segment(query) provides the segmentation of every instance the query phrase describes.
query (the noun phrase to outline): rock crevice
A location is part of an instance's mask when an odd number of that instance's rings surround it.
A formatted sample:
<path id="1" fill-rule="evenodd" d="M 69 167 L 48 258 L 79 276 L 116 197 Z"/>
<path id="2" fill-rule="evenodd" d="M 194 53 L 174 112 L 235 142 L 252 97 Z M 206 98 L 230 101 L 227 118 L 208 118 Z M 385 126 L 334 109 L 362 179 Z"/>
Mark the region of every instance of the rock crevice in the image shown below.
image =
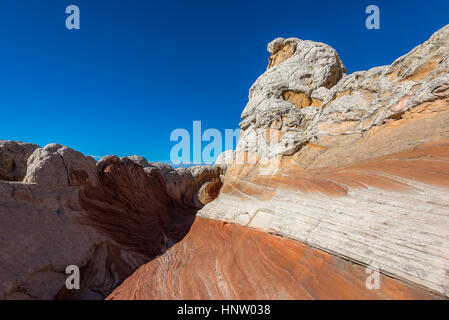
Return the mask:
<path id="1" fill-rule="evenodd" d="M 97 163 L 94 159 L 62 145 L 50 144 L 43 148 L 30 144 L 0 141 L 1 178 L 8 181 L 0 181 L 0 265 L 2 272 L 0 284 L 0 297 L 4 299 L 103 299 L 108 294 L 138 267 L 160 255 L 186 235 L 193 221 L 197 210 L 217 196 L 219 187 L 212 185 L 224 172 L 223 168 L 210 166 L 176 170 L 168 165 L 156 163 L 148 163 L 144 158 L 136 156 L 121 159 L 114 156 L 105 157 Z M 65 286 L 65 267 L 76 264 L 80 269 L 81 290 L 68 290 Z M 21 166 L 11 166 L 12 161 L 16 161 Z"/>

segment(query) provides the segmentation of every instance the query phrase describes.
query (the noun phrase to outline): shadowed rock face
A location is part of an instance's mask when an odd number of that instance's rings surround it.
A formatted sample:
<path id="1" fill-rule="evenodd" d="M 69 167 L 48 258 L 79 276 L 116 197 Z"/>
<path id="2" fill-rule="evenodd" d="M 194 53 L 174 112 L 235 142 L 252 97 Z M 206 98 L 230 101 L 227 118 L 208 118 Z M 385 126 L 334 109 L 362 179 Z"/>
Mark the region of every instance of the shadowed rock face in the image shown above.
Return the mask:
<path id="1" fill-rule="evenodd" d="M 9 181 L 22 181 L 26 174 L 27 168 L 27 162 L 28 158 L 38 146 L 33 144 L 4 140 L 0 140 L 0 180 Z"/>
<path id="2" fill-rule="evenodd" d="M 147 259 L 151 259 L 163 253 L 169 247 L 183 238 L 188 231 L 193 221 L 198 208 L 192 203 L 181 202 L 171 197 L 167 191 L 166 182 L 161 174 L 147 174 L 142 167 L 131 160 L 126 158 L 108 157 L 100 162 L 97 166 L 97 170 L 99 186 L 89 186 L 80 193 L 80 204 L 88 213 L 85 218 L 86 223 L 118 242 L 128 251 L 139 253 Z"/>
<path id="3" fill-rule="evenodd" d="M 441 297 L 433 294 L 424 289 L 413 286 L 380 274 L 380 290 L 369 290 L 365 285 L 367 276 L 365 268 L 340 258 L 291 240 L 232 224 L 228 224 L 215 220 L 196 218 L 191 230 L 184 240 L 173 247 L 161 259 L 157 259 L 141 267 L 119 287 L 112 292 L 107 299 L 293 299 L 436 299 Z"/>
<path id="4" fill-rule="evenodd" d="M 106 157 L 99 162 L 72 149 L 52 143 L 42 148 L 32 145 L 25 145 L 34 152 L 24 152 L 21 143 L 3 142 L 0 146 L 0 157 L 6 165 L 2 169 L 7 180 L 25 179 L 17 182 L 0 181 L 0 270 L 0 299 L 102 299 L 109 293 L 139 266 L 161 254 L 171 246 L 182 239 L 189 230 L 198 209 L 202 206 L 197 197 L 202 185 L 217 178 L 223 173 L 221 168 L 208 167 L 203 169 L 199 167 L 179 173 L 168 165 L 150 164 L 144 159 L 136 156 L 120 159 L 114 156 Z M 65 270 L 70 264 L 80 267 L 80 290 L 66 290 L 65 285 L 66 277 Z M 11 167 L 8 159 L 20 160 L 25 168 Z M 157 170 L 147 170 L 150 165 Z M 205 192 L 210 197 L 217 194 Z M 165 176 L 170 172 L 170 180 Z"/>
<path id="5" fill-rule="evenodd" d="M 204 184 L 203 184 L 198 193 L 198 199 L 201 203 L 205 205 L 205 204 L 209 203 L 218 197 L 218 195 L 223 185 L 223 184 L 220 178 L 216 178 L 211 181 Z"/>

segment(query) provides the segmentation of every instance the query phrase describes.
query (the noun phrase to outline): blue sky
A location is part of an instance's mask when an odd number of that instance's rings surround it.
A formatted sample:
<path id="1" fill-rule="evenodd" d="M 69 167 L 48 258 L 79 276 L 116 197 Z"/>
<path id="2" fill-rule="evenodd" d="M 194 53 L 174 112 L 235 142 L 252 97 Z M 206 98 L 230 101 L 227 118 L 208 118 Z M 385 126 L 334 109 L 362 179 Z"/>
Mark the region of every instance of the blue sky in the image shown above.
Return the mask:
<path id="1" fill-rule="evenodd" d="M 249 87 L 266 68 L 268 55 L 265 45 L 276 37 L 295 37 L 325 42 L 337 50 L 350 73 L 390 63 L 430 37 L 433 32 L 448 23 L 449 1 L 377 0 L 335 1 L 288 1 L 219 1 L 69 0 L 3 0 L 0 12 L 0 108 L 1 112 L 0 139 L 17 140 L 36 143 L 42 146 L 51 142 L 63 144 L 89 155 L 115 154 L 121 156 L 139 154 L 152 161 L 167 161 L 174 142 L 169 141 L 170 133 L 178 127 L 192 131 L 192 121 L 201 120 L 203 129 L 236 129 L 247 100 Z M 81 30 L 65 29 L 65 8 L 71 4 L 79 5 L 81 13 Z M 365 29 L 365 8 L 370 4 L 378 5 L 381 11 L 381 30 Z"/>

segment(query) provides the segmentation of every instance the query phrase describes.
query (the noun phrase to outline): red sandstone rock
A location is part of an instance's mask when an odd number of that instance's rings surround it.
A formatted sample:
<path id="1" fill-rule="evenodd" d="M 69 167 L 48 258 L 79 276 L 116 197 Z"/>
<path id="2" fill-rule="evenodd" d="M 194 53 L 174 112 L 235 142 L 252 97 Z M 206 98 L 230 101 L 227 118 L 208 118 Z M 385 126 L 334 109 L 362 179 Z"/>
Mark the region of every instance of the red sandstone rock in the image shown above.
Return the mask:
<path id="1" fill-rule="evenodd" d="M 171 198 L 167 191 L 165 179 L 158 175 L 148 175 L 141 166 L 126 158 L 108 157 L 101 161 L 97 167 L 99 186 L 86 187 L 80 194 L 80 204 L 87 213 L 82 220 L 85 224 L 91 226 L 120 244 L 127 250 L 140 254 L 149 260 L 163 253 L 169 247 L 183 238 L 193 222 L 197 208 L 191 203 L 183 203 Z"/>
<path id="2" fill-rule="evenodd" d="M 196 212 L 202 205 L 194 198 L 203 184 L 221 175 L 221 170 L 195 168 L 195 178 L 191 174 L 185 182 L 182 175 L 172 174 L 186 189 L 177 190 L 174 185 L 168 188 L 166 178 L 159 172 L 146 172 L 142 166 L 128 158 L 106 157 L 96 164 L 93 159 L 62 145 L 51 144 L 43 148 L 37 148 L 29 158 L 26 175 L 19 172 L 27 182 L 0 181 L 0 293 L 0 298 L 7 299 L 102 299 L 109 293 L 139 266 L 164 252 L 169 247 L 183 238 L 190 228 Z M 0 144 L 0 153 L 5 164 L 4 172 L 7 178 L 18 175 L 10 169 L 10 161 L 25 161 L 22 149 L 11 142 Z M 68 265 L 77 265 L 80 269 L 80 290 L 67 290 L 65 286 L 66 275 L 65 270 Z M 11 156 L 11 146 L 16 146 L 18 156 Z"/>
<path id="3" fill-rule="evenodd" d="M 213 168 L 178 169 L 149 163 L 138 157 L 125 158 L 109 157 L 94 166 L 91 160 L 58 144 L 35 150 L 29 159 L 24 183 L 0 182 L 0 224 L 4 242 L 0 242 L 3 270 L 0 293 L 4 298 L 99 298 L 107 294 L 139 265 L 146 263 L 109 295 L 109 299 L 433 299 L 449 297 L 449 182 L 449 25 L 434 34 L 431 39 L 390 65 L 348 75 L 335 50 L 323 44 L 295 39 L 276 39 L 268 48 L 272 54 L 267 70 L 250 89 L 249 102 L 242 114 L 242 134 L 221 188 L 221 172 Z M 62 288 L 62 268 L 68 264 L 81 264 L 84 276 L 81 290 L 75 294 Z M 368 290 L 364 265 L 380 268 L 381 283 L 379 290 Z M 16 172 L 8 148 L 0 178 L 15 180 L 24 172 Z M 240 163 L 234 160 L 241 156 L 255 158 L 255 163 Z M 190 229 L 196 211 L 206 203 Z M 19 154 L 22 163 L 27 155 Z"/>
<path id="4" fill-rule="evenodd" d="M 111 293 L 107 299 L 290 299 L 433 299 L 441 297 L 416 286 L 410 285 L 383 275 L 380 276 L 380 290 L 368 290 L 365 283 L 368 276 L 365 268 L 338 257 L 293 241 L 263 232 L 215 220 L 197 218 L 187 236 L 163 255 L 141 267 L 120 286 Z"/>
<path id="5" fill-rule="evenodd" d="M 219 197 L 200 211 L 198 215 L 204 218 L 216 219 L 280 235 L 362 265 L 376 265 L 382 273 L 449 297 L 449 240 L 449 24 L 435 33 L 431 38 L 388 66 L 379 67 L 346 75 L 337 71 L 339 81 L 327 86 L 313 80 L 332 75 L 330 64 L 337 55 L 330 49 L 319 67 L 313 68 L 315 56 L 308 51 L 319 52 L 320 44 L 296 39 L 296 50 L 290 56 L 272 57 L 277 63 L 262 74 L 250 89 L 249 101 L 242 113 L 241 133 L 233 164 L 228 168 Z M 303 74 L 308 68 L 313 69 L 310 77 Z"/>

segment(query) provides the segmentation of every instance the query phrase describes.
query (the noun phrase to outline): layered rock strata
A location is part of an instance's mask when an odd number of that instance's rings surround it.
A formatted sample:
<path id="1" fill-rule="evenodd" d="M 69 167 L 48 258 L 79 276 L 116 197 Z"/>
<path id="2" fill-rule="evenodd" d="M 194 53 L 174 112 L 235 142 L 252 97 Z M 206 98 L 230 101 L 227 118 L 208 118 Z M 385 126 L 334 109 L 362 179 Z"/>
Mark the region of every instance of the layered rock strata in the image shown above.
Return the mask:
<path id="1" fill-rule="evenodd" d="M 0 145 L 1 171 L 0 195 L 0 299 L 102 299 L 142 264 L 165 252 L 169 247 L 183 238 L 190 228 L 197 210 L 203 206 L 198 197 L 201 187 L 217 179 L 224 173 L 220 167 L 211 167 L 176 170 L 165 164 L 149 163 L 141 157 L 119 158 L 111 155 L 98 162 L 72 149 L 56 144 L 49 144 L 43 148 L 30 144 L 2 141 Z M 65 272 L 68 265 L 77 265 L 80 269 L 80 290 L 68 290 L 64 284 L 68 276 Z M 210 193 L 202 191 L 204 197 L 213 197 L 214 192 Z"/>
<path id="2" fill-rule="evenodd" d="M 331 255 L 298 242 L 234 224 L 210 219 L 197 218 L 185 239 L 166 252 L 163 256 L 142 266 L 107 298 L 112 300 L 121 299 L 280 299 L 440 299 L 438 295 L 383 275 L 379 275 L 380 290 L 367 290 L 366 285 L 367 274 L 365 268 L 336 256 Z"/>
<path id="3" fill-rule="evenodd" d="M 186 238 L 162 256 L 143 266 L 108 298 L 114 299 L 217 298 L 337 298 L 449 298 L 449 25 L 438 31 L 428 40 L 388 66 L 379 67 L 349 75 L 335 50 L 325 44 L 291 38 L 287 39 L 278 38 L 267 46 L 271 54 L 267 70 L 256 81 L 249 91 L 249 101 L 242 114 L 241 133 L 236 152 L 219 158 L 221 164 L 226 157 L 227 170 L 219 197 L 200 210 L 191 232 Z M 362 282 L 368 277 L 364 273 L 366 266 L 379 270 L 382 276 L 380 288 L 372 291 Z"/>
<path id="4" fill-rule="evenodd" d="M 445 26 L 424 43 L 397 60 L 391 65 L 345 75 L 336 53 L 316 43 L 309 49 L 310 42 L 297 40 L 296 51 L 290 58 L 268 69 L 251 88 L 249 102 L 242 114 L 242 132 L 234 164 L 228 170 L 220 197 L 198 213 L 201 217 L 218 219 L 272 232 L 358 263 L 377 266 L 383 273 L 427 288 L 445 296 L 449 295 L 449 33 L 449 26 Z M 309 69 L 309 59 L 314 53 L 319 51 L 325 62 L 317 62 L 320 78 L 312 75 L 305 85 L 302 70 Z M 281 95 L 285 90 L 308 96 L 310 106 L 296 105 Z M 313 105 L 313 98 L 323 102 L 319 105 Z M 294 64 L 295 56 L 303 57 Z M 289 113 L 279 111 L 288 109 Z"/>

